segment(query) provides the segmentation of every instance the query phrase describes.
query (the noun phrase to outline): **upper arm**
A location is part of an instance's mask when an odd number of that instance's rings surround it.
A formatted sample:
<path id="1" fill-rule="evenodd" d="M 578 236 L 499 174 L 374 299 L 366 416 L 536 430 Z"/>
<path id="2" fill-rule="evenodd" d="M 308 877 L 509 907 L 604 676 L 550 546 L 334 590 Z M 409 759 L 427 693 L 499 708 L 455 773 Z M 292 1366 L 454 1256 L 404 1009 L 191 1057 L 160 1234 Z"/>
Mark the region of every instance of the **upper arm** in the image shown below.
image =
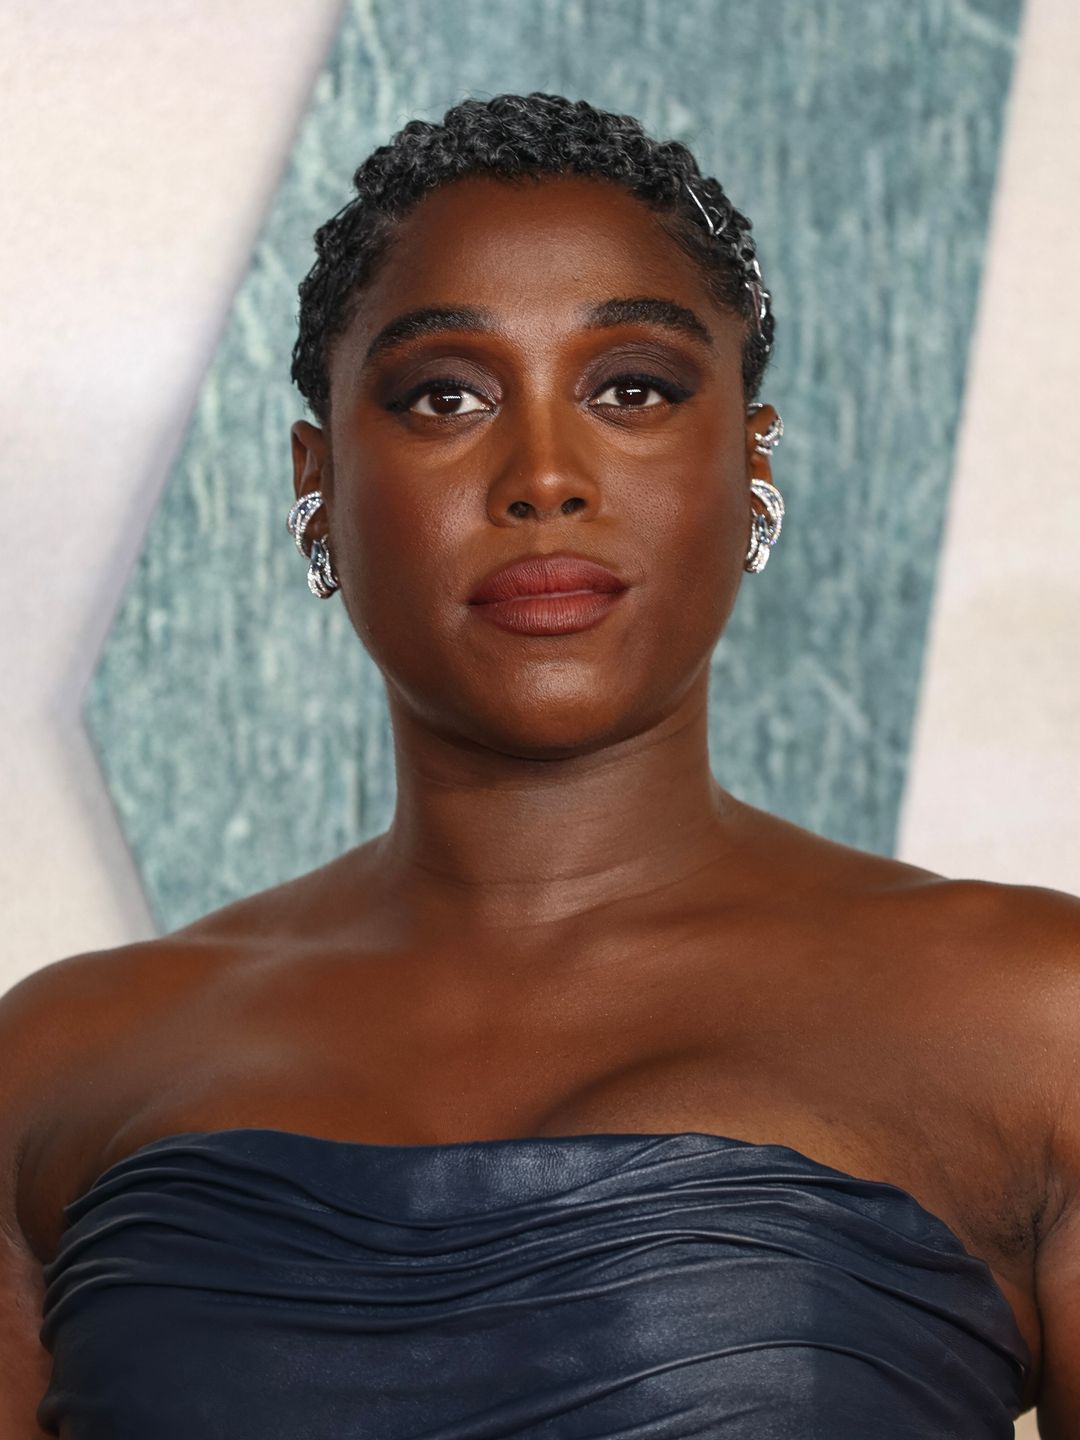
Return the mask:
<path id="1" fill-rule="evenodd" d="M 52 1364 L 38 1337 L 41 1321 L 44 1286 L 42 1268 L 22 1233 L 17 1216 L 17 1181 L 23 1146 L 34 1107 L 41 1057 L 43 1013 L 50 986 L 43 974 L 29 976 L 0 998 L 0 1115 L 0 1376 L 0 1440 L 26 1440 L 42 1434 L 36 1424 L 36 1409 L 48 1385 Z"/>
<path id="2" fill-rule="evenodd" d="M 0 1440 L 31 1440 L 44 1434 L 36 1425 L 36 1411 L 49 1383 L 51 1359 L 39 1340 L 44 1288 L 41 1267 L 12 1222 L 6 1185 L 3 1212 L 0 1221 L 0 1376 Z"/>
<path id="3" fill-rule="evenodd" d="M 1037 1295 L 1043 1335 L 1042 1381 L 1037 1406 L 1038 1421 L 1042 1440 L 1080 1440 L 1080 1208 L 1072 1203 L 1039 1246 L 1037 1262 Z"/>
<path id="4" fill-rule="evenodd" d="M 45 1286 L 42 1266 L 23 1233 L 18 1214 L 18 1179 L 23 1152 L 30 1130 L 55 1092 L 58 1081 L 57 1057 L 70 1055 L 79 1042 L 79 1011 L 94 969 L 92 956 L 77 956 L 47 966 L 25 978 L 0 997 L 0 1301 L 0 1440 L 32 1440 L 45 1434 L 36 1424 L 36 1411 L 49 1383 L 53 1361 L 39 1340 Z"/>
<path id="5" fill-rule="evenodd" d="M 1045 1119 L 1047 1188 L 1036 1236 L 1035 1293 L 1041 1325 L 1042 1359 L 1037 1415 L 1042 1440 L 1080 1440 L 1080 899 L 1061 892 L 1031 887 L 1019 890 L 1026 958 L 1031 979 L 1026 995 L 1034 1000 L 1035 1028 L 1027 1028 L 1025 1037 L 1032 1079 L 1041 1098 Z"/>

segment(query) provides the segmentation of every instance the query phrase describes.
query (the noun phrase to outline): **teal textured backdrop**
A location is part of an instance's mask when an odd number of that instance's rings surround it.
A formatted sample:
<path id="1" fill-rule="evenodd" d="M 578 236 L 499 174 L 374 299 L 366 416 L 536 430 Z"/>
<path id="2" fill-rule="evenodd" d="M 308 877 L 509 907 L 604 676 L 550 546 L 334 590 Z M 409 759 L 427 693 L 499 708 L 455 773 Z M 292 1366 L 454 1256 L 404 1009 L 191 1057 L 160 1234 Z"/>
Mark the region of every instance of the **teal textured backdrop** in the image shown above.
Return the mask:
<path id="1" fill-rule="evenodd" d="M 764 574 L 747 577 L 712 666 L 710 749 L 717 778 L 741 797 L 833 837 L 886 854 L 892 849 L 903 786 L 1021 0 L 759 0 L 457 0 L 410 0 L 409 5 L 352 0 L 198 398 L 189 430 L 86 696 L 85 717 L 160 930 L 169 931 L 221 904 L 307 870 L 387 826 L 394 804 L 392 753 L 382 680 L 351 629 L 339 600 L 315 601 L 283 519 L 291 502 L 288 426 L 304 412 L 288 378 L 298 282 L 311 262 L 313 229 L 348 198 L 354 167 L 414 114 L 433 119 L 462 96 L 545 89 L 637 115 L 654 135 L 683 139 L 752 219 L 778 322 L 778 344 L 763 395 L 781 408 L 788 428 L 774 471 L 788 506 L 783 535 Z"/>

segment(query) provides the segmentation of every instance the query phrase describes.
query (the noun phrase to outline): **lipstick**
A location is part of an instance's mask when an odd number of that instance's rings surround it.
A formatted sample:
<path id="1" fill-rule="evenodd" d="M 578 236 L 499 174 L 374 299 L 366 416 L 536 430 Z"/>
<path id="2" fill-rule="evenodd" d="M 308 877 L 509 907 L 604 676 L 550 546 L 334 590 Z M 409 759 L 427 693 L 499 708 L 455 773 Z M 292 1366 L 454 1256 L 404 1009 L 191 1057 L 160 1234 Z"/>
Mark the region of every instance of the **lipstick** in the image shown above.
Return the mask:
<path id="1" fill-rule="evenodd" d="M 526 555 L 487 576 L 468 599 L 471 611 L 480 618 L 515 633 L 540 636 L 575 633 L 595 626 L 617 604 L 628 587 L 610 568 L 583 556 L 561 553 Z"/>

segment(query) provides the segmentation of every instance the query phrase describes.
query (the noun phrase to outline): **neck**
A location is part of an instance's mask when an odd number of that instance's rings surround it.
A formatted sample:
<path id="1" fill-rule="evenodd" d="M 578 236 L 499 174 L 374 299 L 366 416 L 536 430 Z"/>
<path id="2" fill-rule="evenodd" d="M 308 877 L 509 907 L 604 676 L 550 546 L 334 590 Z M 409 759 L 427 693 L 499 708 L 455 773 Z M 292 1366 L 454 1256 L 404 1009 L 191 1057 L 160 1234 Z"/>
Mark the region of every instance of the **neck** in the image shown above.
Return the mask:
<path id="1" fill-rule="evenodd" d="M 714 779 L 709 763 L 706 672 L 675 711 L 646 732 L 589 753 L 558 760 L 524 759 L 433 734 L 392 703 L 398 783 L 394 821 L 375 847 L 376 878 L 383 898 L 405 902 L 411 914 L 457 933 L 494 929 L 513 935 L 578 919 L 593 911 L 670 888 L 732 851 L 733 816 L 738 804 Z"/>

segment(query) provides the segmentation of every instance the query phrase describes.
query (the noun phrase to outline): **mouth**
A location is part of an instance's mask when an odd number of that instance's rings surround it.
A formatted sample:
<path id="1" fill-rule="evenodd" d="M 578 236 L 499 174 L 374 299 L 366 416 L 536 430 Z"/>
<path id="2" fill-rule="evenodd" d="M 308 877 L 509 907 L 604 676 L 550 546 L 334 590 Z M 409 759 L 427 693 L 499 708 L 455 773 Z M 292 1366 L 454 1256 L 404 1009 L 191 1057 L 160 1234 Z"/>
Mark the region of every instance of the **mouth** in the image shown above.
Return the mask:
<path id="1" fill-rule="evenodd" d="M 537 636 L 570 634 L 589 629 L 615 608 L 629 586 L 614 571 L 596 561 L 570 554 L 535 555 L 526 556 L 490 574 L 477 588 L 469 599 L 470 611 L 479 618 L 514 633 Z"/>

